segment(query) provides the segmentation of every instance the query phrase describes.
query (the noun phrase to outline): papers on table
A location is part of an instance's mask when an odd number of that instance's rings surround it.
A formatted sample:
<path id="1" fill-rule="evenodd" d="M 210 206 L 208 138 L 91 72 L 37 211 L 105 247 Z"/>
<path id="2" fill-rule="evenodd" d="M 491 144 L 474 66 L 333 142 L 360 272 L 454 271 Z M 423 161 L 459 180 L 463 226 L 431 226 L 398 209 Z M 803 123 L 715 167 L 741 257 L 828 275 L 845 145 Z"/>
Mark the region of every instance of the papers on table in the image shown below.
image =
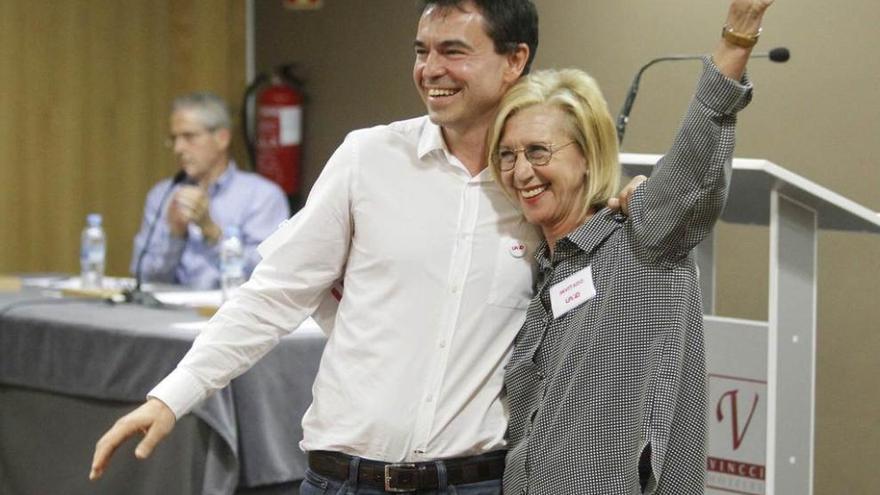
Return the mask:
<path id="1" fill-rule="evenodd" d="M 82 285 L 79 277 L 57 276 L 26 276 L 21 278 L 23 286 L 37 287 L 56 290 L 73 289 L 82 289 Z M 104 276 L 103 281 L 102 290 L 113 291 L 121 291 L 131 288 L 136 284 L 133 278 L 113 277 Z M 148 284 L 144 284 L 144 289 L 149 290 Z"/>
<path id="2" fill-rule="evenodd" d="M 219 307 L 222 303 L 222 290 L 208 290 L 206 291 L 169 291 L 155 292 L 154 295 L 160 302 L 167 304 L 194 307 L 210 306 Z"/>
<path id="3" fill-rule="evenodd" d="M 192 331 L 201 331 L 207 321 L 222 304 L 223 300 L 221 290 L 186 290 L 179 286 L 146 284 L 142 286 L 144 291 L 150 292 L 161 302 L 170 306 L 194 308 L 203 319 L 192 321 L 179 322 L 172 324 L 173 328 Z M 86 289 L 82 289 L 79 277 L 72 277 L 61 275 L 25 276 L 20 278 L 21 285 L 46 289 L 48 294 L 57 294 L 62 293 L 83 296 Z M 134 287 L 135 282 L 133 278 L 111 277 L 104 277 L 102 289 L 94 290 L 96 297 L 107 298 L 112 296 L 114 292 L 118 294 L 127 289 Z M 297 328 L 296 333 L 330 333 L 322 330 L 315 320 L 309 317 Z"/>

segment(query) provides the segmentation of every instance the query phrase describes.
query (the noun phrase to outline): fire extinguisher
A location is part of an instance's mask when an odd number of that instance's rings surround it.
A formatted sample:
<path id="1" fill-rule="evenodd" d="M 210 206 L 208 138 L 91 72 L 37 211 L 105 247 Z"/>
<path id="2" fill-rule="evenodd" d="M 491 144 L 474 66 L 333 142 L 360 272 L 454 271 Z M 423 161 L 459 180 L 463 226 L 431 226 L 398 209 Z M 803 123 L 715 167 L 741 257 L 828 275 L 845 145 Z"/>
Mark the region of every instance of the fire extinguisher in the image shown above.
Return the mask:
<path id="1" fill-rule="evenodd" d="M 271 75 L 261 74 L 249 85 L 245 93 L 242 114 L 244 134 L 249 156 L 254 169 L 260 174 L 277 183 L 287 195 L 291 212 L 295 213 L 302 205 L 301 174 L 304 93 L 302 80 L 294 75 L 292 63 L 278 67 Z"/>

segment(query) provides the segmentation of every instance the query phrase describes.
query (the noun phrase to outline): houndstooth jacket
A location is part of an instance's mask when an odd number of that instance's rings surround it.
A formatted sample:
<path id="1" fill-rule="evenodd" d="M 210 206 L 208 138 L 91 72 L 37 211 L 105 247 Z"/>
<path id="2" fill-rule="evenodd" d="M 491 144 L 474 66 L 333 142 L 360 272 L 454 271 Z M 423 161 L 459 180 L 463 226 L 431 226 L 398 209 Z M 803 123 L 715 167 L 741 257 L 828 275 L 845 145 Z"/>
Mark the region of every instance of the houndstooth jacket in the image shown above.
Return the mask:
<path id="1" fill-rule="evenodd" d="M 731 171 L 736 115 L 751 99 L 751 84 L 745 79 L 740 83 L 724 77 L 707 57 L 696 92 L 670 151 L 656 166 L 651 178 L 632 194 L 629 218 L 604 209 L 559 242 L 551 259 L 545 242 L 535 255 L 540 271 L 537 296 L 532 300 L 505 375 L 510 415 L 508 456 L 503 488 L 506 495 L 640 494 L 638 463 L 643 450 L 650 443 L 651 472 L 645 493 L 675 495 L 703 494 L 704 488 L 707 393 L 700 291 L 692 250 L 709 233 L 725 205 Z M 596 295 L 581 305 L 555 318 L 551 310 L 550 287 L 590 266 Z"/>

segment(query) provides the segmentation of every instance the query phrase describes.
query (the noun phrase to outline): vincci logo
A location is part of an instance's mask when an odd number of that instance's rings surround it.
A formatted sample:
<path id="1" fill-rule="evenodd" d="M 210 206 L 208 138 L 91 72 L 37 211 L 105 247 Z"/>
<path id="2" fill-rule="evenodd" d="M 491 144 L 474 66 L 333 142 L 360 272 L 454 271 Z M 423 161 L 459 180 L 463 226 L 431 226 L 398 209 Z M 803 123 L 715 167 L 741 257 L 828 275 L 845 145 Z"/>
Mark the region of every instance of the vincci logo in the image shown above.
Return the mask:
<path id="1" fill-rule="evenodd" d="M 752 495 L 761 495 L 765 493 L 766 402 L 766 381 L 742 377 L 714 374 L 709 373 L 710 406 L 709 417 L 709 438 L 706 479 L 706 494 L 734 493 Z"/>

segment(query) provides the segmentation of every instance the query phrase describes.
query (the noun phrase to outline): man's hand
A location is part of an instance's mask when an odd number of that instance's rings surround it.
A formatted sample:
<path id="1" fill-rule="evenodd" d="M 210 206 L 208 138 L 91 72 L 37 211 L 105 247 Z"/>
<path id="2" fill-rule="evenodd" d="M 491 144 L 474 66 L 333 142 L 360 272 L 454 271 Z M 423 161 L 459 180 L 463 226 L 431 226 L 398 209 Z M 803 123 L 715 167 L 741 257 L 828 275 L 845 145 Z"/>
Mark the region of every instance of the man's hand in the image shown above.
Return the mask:
<path id="1" fill-rule="evenodd" d="M 172 200 L 169 204 L 168 209 L 167 219 L 170 231 L 175 236 L 179 238 L 186 237 L 187 227 L 190 220 L 188 212 L 179 206 L 173 197 Z"/>
<path id="2" fill-rule="evenodd" d="M 208 194 L 202 187 L 190 185 L 183 185 L 176 191 L 169 205 L 168 220 L 172 233 L 179 237 L 184 237 L 186 232 L 187 224 L 193 223 L 199 226 L 207 239 L 211 242 L 215 242 L 219 239 L 221 232 L 210 216 L 210 203 Z"/>
<path id="3" fill-rule="evenodd" d="M 89 476 L 90 480 L 97 480 L 102 476 L 115 450 L 126 440 L 137 433 L 142 433 L 144 437 L 135 449 L 135 456 L 139 459 L 146 459 L 152 452 L 156 446 L 174 427 L 176 419 L 171 409 L 158 399 L 151 398 L 135 410 L 119 419 L 101 438 L 96 445 L 91 468 Z"/>
<path id="4" fill-rule="evenodd" d="M 620 210 L 625 215 L 629 215 L 629 201 L 632 194 L 637 187 L 648 178 L 642 175 L 638 175 L 631 180 L 621 191 L 617 197 L 609 198 L 607 205 L 610 208 L 614 210 Z"/>

